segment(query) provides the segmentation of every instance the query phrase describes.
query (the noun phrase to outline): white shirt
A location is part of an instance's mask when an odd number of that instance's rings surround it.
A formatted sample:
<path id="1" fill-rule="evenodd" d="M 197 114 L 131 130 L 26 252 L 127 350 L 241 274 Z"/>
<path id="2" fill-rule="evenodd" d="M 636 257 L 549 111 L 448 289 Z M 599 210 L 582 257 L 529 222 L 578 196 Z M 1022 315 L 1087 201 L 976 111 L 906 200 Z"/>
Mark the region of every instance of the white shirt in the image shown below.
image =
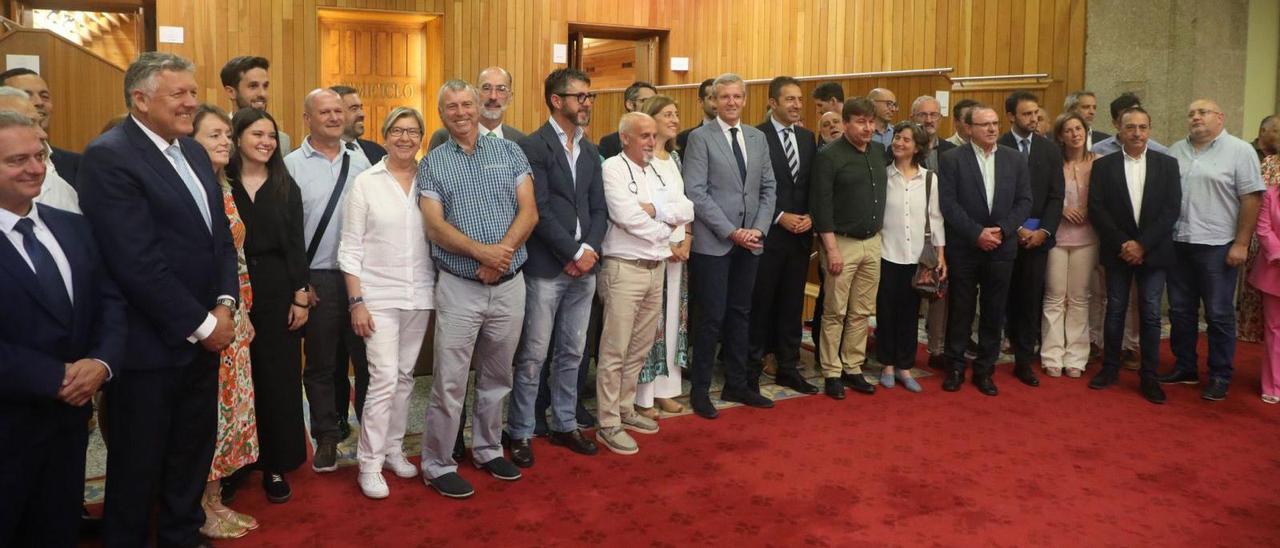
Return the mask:
<path id="1" fill-rule="evenodd" d="M 746 149 L 745 137 L 741 127 L 741 122 L 735 125 L 730 125 L 717 116 L 716 121 L 719 126 L 732 154 L 734 136 L 730 131 L 731 128 L 738 128 L 736 138 L 743 156 L 744 166 L 750 166 L 747 156 Z"/>
<path id="2" fill-rule="evenodd" d="M 1022 153 L 1024 152 L 1023 148 L 1025 145 L 1025 154 L 1029 155 L 1033 142 L 1033 136 L 1029 135 L 1025 136 L 1020 135 L 1016 130 L 1011 130 L 1011 133 L 1017 146 L 1015 147 L 1018 152 Z"/>
<path id="3" fill-rule="evenodd" d="M 990 153 L 985 152 L 979 145 L 973 143 L 972 148 L 974 150 L 981 173 L 986 193 L 986 199 L 989 213 L 992 208 L 996 184 L 995 183 L 996 168 L 995 167 L 995 156 L 999 145 L 993 145 Z"/>
<path id="4" fill-rule="evenodd" d="M 925 185 L 929 171 L 921 165 L 913 177 L 907 180 L 894 164 L 887 167 L 888 180 L 881 246 L 882 259 L 897 264 L 914 264 L 918 262 L 925 243 L 926 190 Z M 932 181 L 927 212 L 930 226 L 932 246 L 945 246 L 945 227 L 938 200 L 938 181 L 935 174 Z"/>
<path id="5" fill-rule="evenodd" d="M 778 134 L 779 141 L 783 143 L 784 157 L 785 162 L 785 149 L 789 146 L 795 156 L 797 163 L 797 170 L 801 169 L 798 147 L 795 137 L 795 125 L 784 126 L 775 118 L 771 116 L 769 118 L 775 130 Z M 773 222 L 777 223 L 782 217 L 784 211 L 780 211 Z"/>
<path id="6" fill-rule="evenodd" d="M 367 309 L 425 310 L 434 308 L 433 297 L 436 274 L 428 247 L 423 219 L 418 207 L 418 193 L 414 185 L 407 194 L 398 181 L 388 170 L 384 159 L 357 176 L 347 194 L 337 258 L 340 269 L 345 273 L 358 277 Z"/>
<path id="7" fill-rule="evenodd" d="M 50 156 L 46 156 L 46 175 L 39 195 L 34 200 L 34 202 L 79 214 L 82 213 L 78 201 L 78 193 L 68 182 L 59 175 L 52 161 Z M 48 144 L 45 151 L 49 152 Z"/>
<path id="8" fill-rule="evenodd" d="M 1124 157 L 1124 169 L 1128 191 L 1134 214 L 1135 223 L 1139 222 L 1140 217 L 1146 177 L 1146 147 L 1138 157 L 1132 157 L 1122 150 Z"/>
<path id="9" fill-rule="evenodd" d="M 493 137 L 501 139 L 505 138 L 503 126 L 500 122 L 496 129 L 490 130 L 482 124 L 479 127 L 479 137 L 484 137 L 491 134 Z"/>
<path id="10" fill-rule="evenodd" d="M 669 181 L 652 166 L 641 167 L 630 159 L 625 152 L 604 161 L 602 166 L 604 192 L 609 211 L 609 224 L 602 245 L 602 255 L 627 259 L 664 260 L 671 256 L 670 244 L 673 230 L 693 220 L 693 204 L 684 196 L 683 183 L 678 177 Z M 658 215 L 652 219 L 639 205 L 643 203 L 652 203 Z M 634 181 L 635 193 L 630 189 Z"/>

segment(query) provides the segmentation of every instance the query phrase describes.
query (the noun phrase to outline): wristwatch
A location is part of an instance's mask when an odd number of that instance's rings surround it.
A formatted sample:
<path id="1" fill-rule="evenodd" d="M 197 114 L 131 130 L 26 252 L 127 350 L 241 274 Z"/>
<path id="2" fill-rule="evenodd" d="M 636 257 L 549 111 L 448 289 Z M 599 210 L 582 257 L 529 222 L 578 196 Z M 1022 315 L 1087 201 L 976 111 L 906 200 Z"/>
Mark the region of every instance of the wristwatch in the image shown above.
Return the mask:
<path id="1" fill-rule="evenodd" d="M 216 303 L 219 305 L 223 305 L 233 312 L 236 308 L 236 300 L 232 298 L 226 297 L 222 297 L 217 299 Z"/>
<path id="2" fill-rule="evenodd" d="M 356 305 L 364 302 L 363 296 L 355 296 L 348 299 L 348 304 L 349 308 L 353 308 Z"/>

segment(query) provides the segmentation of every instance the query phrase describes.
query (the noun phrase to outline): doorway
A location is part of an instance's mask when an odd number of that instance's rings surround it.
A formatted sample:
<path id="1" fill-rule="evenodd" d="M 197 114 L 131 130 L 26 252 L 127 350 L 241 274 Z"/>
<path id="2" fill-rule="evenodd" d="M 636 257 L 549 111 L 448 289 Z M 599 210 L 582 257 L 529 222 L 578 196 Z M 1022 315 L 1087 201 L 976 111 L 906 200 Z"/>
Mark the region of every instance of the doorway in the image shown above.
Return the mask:
<path id="1" fill-rule="evenodd" d="M 586 73 L 592 79 L 592 87 L 596 89 L 616 89 L 625 88 L 635 81 L 644 81 L 657 85 L 662 84 L 659 61 L 668 31 L 664 29 L 571 24 L 569 26 L 569 65 Z"/>

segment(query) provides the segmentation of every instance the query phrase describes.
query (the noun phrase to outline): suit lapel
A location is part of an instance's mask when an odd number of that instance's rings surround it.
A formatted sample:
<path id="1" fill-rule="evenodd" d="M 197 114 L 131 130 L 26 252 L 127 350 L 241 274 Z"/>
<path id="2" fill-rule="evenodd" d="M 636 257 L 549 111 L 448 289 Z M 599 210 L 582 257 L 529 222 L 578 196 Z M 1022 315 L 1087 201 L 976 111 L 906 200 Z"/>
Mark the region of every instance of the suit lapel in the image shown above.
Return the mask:
<path id="1" fill-rule="evenodd" d="M 65 319 L 53 309 L 47 301 L 34 272 L 7 237 L 2 237 L 0 241 L 0 268 L 8 272 L 32 297 L 38 303 L 48 312 L 50 316 L 65 324 Z"/>
<path id="2" fill-rule="evenodd" d="M 131 117 L 127 117 L 125 124 L 126 133 L 134 146 L 140 153 L 144 160 L 160 179 L 177 193 L 179 200 L 195 222 L 203 226 L 204 218 L 175 168 L 168 159 L 134 121 Z M 183 156 L 188 158 L 189 165 L 193 165 L 185 150 Z M 209 234 L 210 230 L 205 229 L 204 233 Z M 196 172 L 193 166 L 192 171 Z M 211 214 L 216 210 L 211 210 Z"/>
<path id="3" fill-rule="evenodd" d="M 727 139 L 718 122 L 713 120 L 708 123 L 712 126 L 711 131 L 712 140 L 714 144 L 712 146 L 718 149 L 731 169 L 734 176 L 734 180 L 739 183 L 739 187 L 743 186 L 744 182 L 737 168 L 737 162 L 727 141 Z"/>
<path id="4" fill-rule="evenodd" d="M 976 145 L 969 145 L 970 153 L 962 154 L 963 161 L 969 164 L 967 171 L 977 175 L 976 181 L 977 191 L 985 203 L 989 198 L 986 193 L 985 185 L 982 168 L 979 164 L 976 156 L 977 152 Z M 990 200 L 992 205 L 987 209 L 989 214 L 994 210 L 995 204 L 994 200 Z M 997 185 L 998 183 L 998 172 L 997 175 Z"/>
<path id="5" fill-rule="evenodd" d="M 559 134 L 549 125 L 553 122 L 548 122 L 544 132 L 544 141 L 547 141 L 551 153 L 563 172 L 570 177 L 570 189 L 569 196 L 574 200 L 576 206 L 576 188 L 574 188 L 573 172 L 570 168 L 570 166 L 563 143 L 559 143 Z M 580 152 L 579 161 L 583 157 Z M 548 181 L 549 184 L 555 184 L 551 181 Z"/>

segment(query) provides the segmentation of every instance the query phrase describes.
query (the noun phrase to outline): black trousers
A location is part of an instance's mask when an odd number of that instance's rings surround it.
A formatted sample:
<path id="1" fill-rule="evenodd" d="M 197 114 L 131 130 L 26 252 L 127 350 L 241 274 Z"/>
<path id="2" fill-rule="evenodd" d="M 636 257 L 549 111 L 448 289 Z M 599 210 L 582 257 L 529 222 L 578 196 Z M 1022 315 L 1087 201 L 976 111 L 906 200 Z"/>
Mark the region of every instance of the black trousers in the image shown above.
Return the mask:
<path id="1" fill-rule="evenodd" d="M 709 393 L 716 354 L 717 343 L 721 345 L 725 370 L 725 390 L 744 390 L 758 385 L 759 370 L 748 372 L 746 365 L 747 343 L 752 301 L 752 293 L 760 257 L 741 247 L 736 246 L 726 254 L 721 256 L 692 253 L 689 261 L 690 273 L 690 297 L 698 304 L 695 309 L 693 350 L 691 373 L 692 395 L 704 396 Z"/>
<path id="2" fill-rule="evenodd" d="M 975 377 L 992 375 L 999 350 L 1013 262 L 993 260 L 984 254 L 977 256 L 956 256 L 949 254 L 948 270 L 949 286 L 946 344 L 945 356 L 951 367 L 962 373 L 966 367 L 964 354 L 969 341 L 977 304 L 981 301 L 981 313 L 978 326 L 979 353 L 973 364 Z"/>
<path id="3" fill-rule="evenodd" d="M 338 416 L 335 393 L 335 371 L 339 366 L 336 360 L 339 355 L 338 345 L 344 345 L 350 356 L 353 367 L 367 371 L 368 365 L 363 339 L 356 335 L 351 326 L 344 279 L 341 272 L 336 270 L 312 270 L 310 274 L 311 282 L 319 302 L 310 312 L 304 341 L 305 363 L 303 378 L 310 414 L 311 435 L 319 442 L 338 442 Z M 341 367 L 345 377 L 346 361 Z"/>
<path id="4" fill-rule="evenodd" d="M 760 370 L 763 357 L 768 352 L 774 352 L 779 375 L 798 375 L 799 352 L 802 335 L 802 314 L 812 235 L 808 233 L 799 235 L 788 232 L 780 227 L 774 227 L 767 238 L 763 253 L 760 259 L 753 291 L 750 325 L 749 349 L 747 358 L 748 370 L 754 372 Z"/>
<path id="5" fill-rule="evenodd" d="M 913 369 L 919 343 L 918 314 L 920 297 L 916 292 L 912 283 L 917 268 L 916 264 L 900 264 L 881 259 L 880 280 L 877 292 L 876 303 L 877 324 L 876 329 L 876 358 L 884 365 L 906 370 Z"/>
<path id="6" fill-rule="evenodd" d="M 283 473 L 294 470 L 304 462 L 307 456 L 306 433 L 303 415 L 302 386 L 301 331 L 288 330 L 288 315 L 293 299 L 293 293 L 283 258 L 277 254 L 249 258 L 249 272 L 253 283 L 254 301 L 250 315 L 256 334 L 250 346 L 259 449 L 258 467 L 266 471 Z"/>
<path id="7" fill-rule="evenodd" d="M 339 419 L 344 421 L 348 419 L 350 410 L 353 406 L 358 420 L 362 420 L 362 414 L 369 382 L 369 367 L 348 367 L 351 362 L 351 355 L 344 341 L 338 346 L 335 358 L 334 381 L 334 396 L 335 406 Z M 348 368 L 354 373 L 354 384 L 350 379 L 348 375 Z M 354 388 L 354 402 L 352 402 L 352 392 Z"/>
<path id="8" fill-rule="evenodd" d="M 86 424 L 91 412 L 89 405 L 75 408 L 51 400 L 39 402 L 17 402 L 0 406 L 0 412 L 7 415 L 0 425 L 0 447 L 7 453 L 4 466 L 0 466 L 0 546 L 73 547 L 77 545 L 84 486 L 84 471 L 88 434 Z"/>
<path id="9" fill-rule="evenodd" d="M 1015 364 L 1021 366 L 1029 365 L 1039 359 L 1038 348 L 1041 337 L 1041 324 L 1048 253 L 1046 248 L 1042 247 L 1032 250 L 1020 249 L 1013 265 L 1009 286 L 1006 317 L 1007 321 L 1007 332 L 1014 352 Z"/>
<path id="10" fill-rule="evenodd" d="M 111 419 L 111 449 L 108 456 L 102 543 L 108 548 L 145 546 L 149 542 L 153 502 L 156 506 L 158 546 L 195 546 L 203 540 L 198 530 L 204 523 L 205 515 L 200 504 L 214 453 L 217 422 L 219 355 L 201 350 L 192 362 L 183 366 L 150 370 L 116 370 L 114 379 L 108 384 L 108 406 Z"/>

